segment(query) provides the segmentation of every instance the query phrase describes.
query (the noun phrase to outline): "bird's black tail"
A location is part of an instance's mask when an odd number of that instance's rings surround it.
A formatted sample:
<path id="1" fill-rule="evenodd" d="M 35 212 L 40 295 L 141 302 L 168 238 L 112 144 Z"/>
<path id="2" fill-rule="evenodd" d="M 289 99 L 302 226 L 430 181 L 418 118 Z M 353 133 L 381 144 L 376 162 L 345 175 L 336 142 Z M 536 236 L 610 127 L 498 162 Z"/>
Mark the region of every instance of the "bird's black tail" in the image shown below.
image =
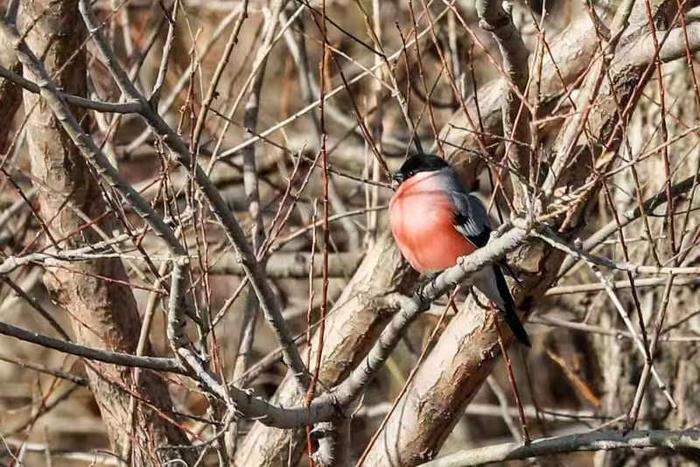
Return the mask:
<path id="1" fill-rule="evenodd" d="M 513 334 L 518 341 L 527 347 L 531 347 L 531 345 L 529 337 L 516 313 L 514 301 L 508 287 L 504 276 L 499 266 L 494 263 L 493 268 L 494 274 L 498 291 L 503 300 L 504 304 L 503 315 L 506 322 L 510 328 Z"/>

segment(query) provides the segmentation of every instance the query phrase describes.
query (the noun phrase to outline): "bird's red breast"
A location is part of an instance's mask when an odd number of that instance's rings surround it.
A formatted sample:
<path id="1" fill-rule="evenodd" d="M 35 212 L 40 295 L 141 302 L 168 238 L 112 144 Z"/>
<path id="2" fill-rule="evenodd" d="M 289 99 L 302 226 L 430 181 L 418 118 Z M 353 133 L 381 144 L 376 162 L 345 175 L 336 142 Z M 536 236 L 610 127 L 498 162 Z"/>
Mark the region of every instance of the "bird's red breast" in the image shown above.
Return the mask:
<path id="1" fill-rule="evenodd" d="M 420 272 L 430 272 L 442 270 L 455 265 L 458 258 L 473 252 L 477 248 L 455 229 L 453 224 L 454 214 L 451 202 L 440 185 L 439 172 L 423 172 L 415 175 L 401 184 L 391 200 L 389 210 L 392 233 L 401 251 L 413 268 Z"/>

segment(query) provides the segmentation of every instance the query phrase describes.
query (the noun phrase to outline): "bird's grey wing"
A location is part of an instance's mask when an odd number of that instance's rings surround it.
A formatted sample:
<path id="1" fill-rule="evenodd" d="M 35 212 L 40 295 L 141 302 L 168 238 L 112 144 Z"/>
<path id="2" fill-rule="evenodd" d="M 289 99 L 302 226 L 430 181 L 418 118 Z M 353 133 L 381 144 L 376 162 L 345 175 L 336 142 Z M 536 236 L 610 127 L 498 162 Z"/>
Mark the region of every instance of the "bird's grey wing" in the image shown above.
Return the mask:
<path id="1" fill-rule="evenodd" d="M 485 246 L 489 240 L 491 232 L 491 228 L 488 215 L 484 206 L 476 196 L 466 193 L 460 189 L 450 191 L 450 196 L 455 207 L 454 220 L 454 227 L 458 231 L 478 248 Z"/>
<path id="2" fill-rule="evenodd" d="M 504 319 L 518 340 L 529 347 L 530 343 L 528 335 L 518 317 L 514 301 L 502 272 L 501 268 L 505 266 L 505 261 L 498 261 L 485 267 L 472 277 L 474 285 L 492 302 L 503 312 Z M 466 193 L 458 185 L 449 191 L 455 208 L 454 228 L 457 230 L 478 248 L 485 246 L 490 238 L 491 228 L 489 219 L 485 207 L 476 196 Z"/>

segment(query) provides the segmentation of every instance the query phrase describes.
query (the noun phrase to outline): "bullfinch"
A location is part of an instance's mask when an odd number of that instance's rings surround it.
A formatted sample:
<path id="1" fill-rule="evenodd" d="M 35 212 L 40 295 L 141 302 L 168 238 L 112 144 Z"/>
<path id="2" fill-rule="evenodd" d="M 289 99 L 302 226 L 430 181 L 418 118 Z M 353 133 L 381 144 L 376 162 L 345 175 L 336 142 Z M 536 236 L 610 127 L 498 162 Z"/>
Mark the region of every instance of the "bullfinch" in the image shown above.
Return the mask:
<path id="1" fill-rule="evenodd" d="M 415 270 L 421 273 L 437 272 L 455 265 L 459 257 L 468 255 L 487 244 L 491 231 L 490 222 L 484 206 L 478 198 L 464 190 L 456 173 L 445 160 L 437 156 L 421 154 L 407 159 L 398 171 L 393 174 L 393 181 L 399 185 L 390 202 L 389 215 L 392 233 L 401 252 Z M 515 305 L 500 266 L 494 263 L 480 270 L 474 278 L 474 284 L 503 314 L 504 319 L 519 342 L 529 347 L 529 338 L 515 311 Z"/>

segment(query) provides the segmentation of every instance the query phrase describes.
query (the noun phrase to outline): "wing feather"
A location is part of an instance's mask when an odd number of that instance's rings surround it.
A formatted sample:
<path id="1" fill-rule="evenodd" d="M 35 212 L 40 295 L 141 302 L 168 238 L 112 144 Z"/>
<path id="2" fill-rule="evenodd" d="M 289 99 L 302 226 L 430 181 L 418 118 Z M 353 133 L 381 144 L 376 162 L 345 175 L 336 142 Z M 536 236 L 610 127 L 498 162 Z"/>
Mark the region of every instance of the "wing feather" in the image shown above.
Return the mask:
<path id="1" fill-rule="evenodd" d="M 481 248 L 488 243 L 492 229 L 486 209 L 481 201 L 477 197 L 462 190 L 457 181 L 453 180 L 450 187 L 450 195 L 455 208 L 454 217 L 454 228 L 477 247 Z M 528 335 L 518 317 L 514 301 L 500 267 L 508 267 L 504 261 L 499 261 L 484 269 L 476 278 L 475 284 L 503 313 L 503 317 L 516 338 L 522 343 L 529 347 L 530 343 Z"/>
<path id="2" fill-rule="evenodd" d="M 489 218 L 484 206 L 478 198 L 473 195 L 460 190 L 451 190 L 450 193 L 455 210 L 454 215 L 454 227 L 458 231 L 470 241 L 478 248 L 485 246 L 490 239 L 491 229 Z"/>

